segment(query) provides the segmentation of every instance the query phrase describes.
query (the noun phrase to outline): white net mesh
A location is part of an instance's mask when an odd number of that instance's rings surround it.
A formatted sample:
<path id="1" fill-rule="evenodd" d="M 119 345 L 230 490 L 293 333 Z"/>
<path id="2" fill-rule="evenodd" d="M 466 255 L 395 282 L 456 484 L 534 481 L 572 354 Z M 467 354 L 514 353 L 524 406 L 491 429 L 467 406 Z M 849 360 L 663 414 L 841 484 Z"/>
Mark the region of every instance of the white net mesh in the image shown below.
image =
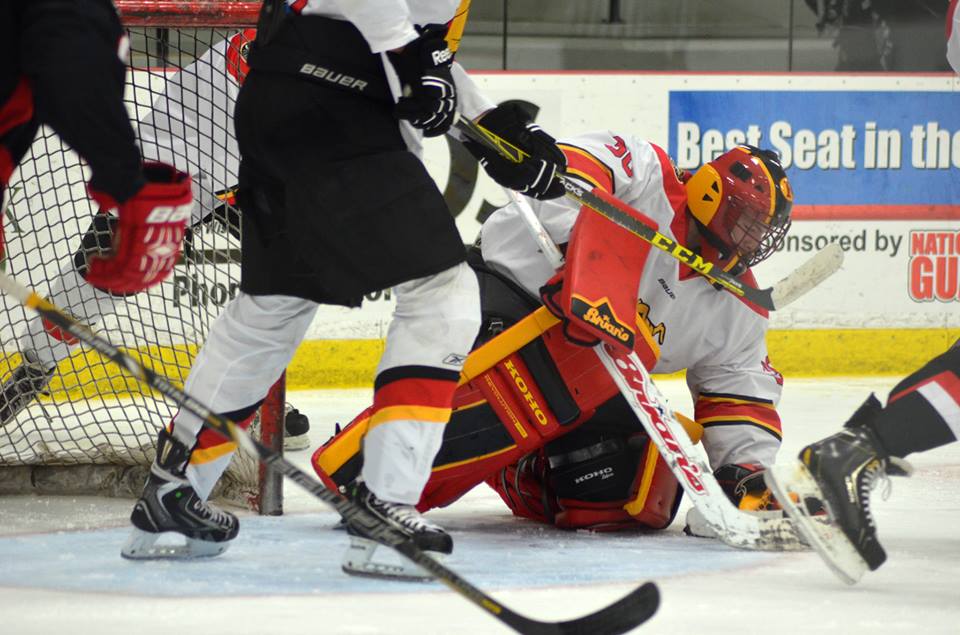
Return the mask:
<path id="1" fill-rule="evenodd" d="M 89 172 L 80 157 L 44 126 L 11 180 L 6 202 L 7 272 L 45 296 L 148 365 L 182 386 L 195 353 L 220 310 L 237 292 L 239 284 L 239 216 L 231 201 L 239 159 L 232 135 L 232 107 L 238 88 L 246 39 L 239 28 L 165 28 L 161 25 L 131 28 L 131 68 L 125 97 L 145 159 L 161 159 L 193 174 L 195 201 L 193 224 L 174 274 L 162 284 L 138 295 L 119 298 L 91 289 L 75 271 L 74 258 L 97 210 L 85 193 Z M 133 494 L 142 484 L 142 476 L 153 457 L 157 429 L 169 422 L 176 409 L 95 354 L 51 336 L 39 319 L 5 296 L 0 301 L 3 354 L 0 365 L 8 407 L 26 392 L 25 407 L 0 426 L 0 491 L 15 491 L 27 486 L 74 491 L 89 489 L 117 494 Z M 236 457 L 223 481 L 227 497 L 247 503 L 257 497 L 258 467 L 252 459 Z M 23 376 L 24 355 L 36 366 L 53 369 L 48 384 L 31 400 L 31 385 Z M 85 468 L 68 471 L 74 477 L 54 477 L 48 466 L 90 466 L 122 466 L 119 471 Z"/>

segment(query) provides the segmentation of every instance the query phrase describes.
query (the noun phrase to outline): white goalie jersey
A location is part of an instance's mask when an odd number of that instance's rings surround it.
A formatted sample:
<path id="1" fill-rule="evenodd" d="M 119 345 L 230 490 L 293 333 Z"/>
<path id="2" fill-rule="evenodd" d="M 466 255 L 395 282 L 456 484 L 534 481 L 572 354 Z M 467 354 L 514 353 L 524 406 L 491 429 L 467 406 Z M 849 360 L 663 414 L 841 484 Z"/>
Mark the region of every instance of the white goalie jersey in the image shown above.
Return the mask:
<path id="1" fill-rule="evenodd" d="M 246 73 L 246 51 L 256 32 L 252 29 L 247 29 L 217 43 L 190 65 L 166 78 L 163 90 L 153 99 L 150 111 L 139 116 L 136 126 L 143 159 L 167 162 L 193 176 L 194 209 L 191 224 L 196 224 L 213 211 L 237 185 L 240 159 L 233 127 L 233 112 L 240 85 Z"/>
<path id="2" fill-rule="evenodd" d="M 704 444 L 713 468 L 729 463 L 773 464 L 782 434 L 776 406 L 781 394 L 782 376 L 769 364 L 765 339 L 768 321 L 767 312 L 711 285 L 708 281 L 666 253 L 653 248 L 645 262 L 638 295 L 638 306 L 662 352 L 653 373 L 670 373 L 685 369 L 697 421 L 705 427 Z M 568 174 L 593 187 L 603 188 L 655 221 L 659 232 L 687 245 L 690 216 L 686 211 L 686 191 L 681 178 L 664 150 L 646 141 L 621 132 L 597 131 L 558 141 L 568 160 Z M 511 277 L 533 295 L 555 273 L 543 257 L 514 204 L 494 212 L 481 228 L 481 252 L 487 264 Z M 530 201 L 537 216 L 557 245 L 567 243 L 580 209 L 574 200 L 562 198 L 546 201 Z M 750 272 L 746 273 L 746 282 L 756 285 Z"/>

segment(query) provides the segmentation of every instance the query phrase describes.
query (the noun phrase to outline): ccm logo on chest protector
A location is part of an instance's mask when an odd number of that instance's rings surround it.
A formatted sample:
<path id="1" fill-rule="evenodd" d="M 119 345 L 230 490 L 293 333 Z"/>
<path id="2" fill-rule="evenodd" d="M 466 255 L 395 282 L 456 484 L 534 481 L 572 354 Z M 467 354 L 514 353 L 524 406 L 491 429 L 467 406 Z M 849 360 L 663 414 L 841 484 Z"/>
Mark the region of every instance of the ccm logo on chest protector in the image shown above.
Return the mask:
<path id="1" fill-rule="evenodd" d="M 368 82 L 349 75 L 312 64 L 306 63 L 300 68 L 299 72 L 331 83 L 362 92 L 367 87 Z"/>

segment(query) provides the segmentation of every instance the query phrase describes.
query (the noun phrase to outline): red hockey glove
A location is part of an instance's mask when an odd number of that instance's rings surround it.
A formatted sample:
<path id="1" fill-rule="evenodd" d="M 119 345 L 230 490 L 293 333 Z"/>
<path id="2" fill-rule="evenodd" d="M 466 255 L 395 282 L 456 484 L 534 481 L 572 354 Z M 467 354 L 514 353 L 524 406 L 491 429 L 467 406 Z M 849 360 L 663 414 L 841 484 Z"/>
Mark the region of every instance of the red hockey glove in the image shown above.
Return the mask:
<path id="1" fill-rule="evenodd" d="M 162 163 L 145 163 L 143 170 L 147 183 L 136 195 L 119 205 L 106 193 L 91 190 L 90 195 L 101 206 L 101 213 L 113 208 L 118 208 L 118 225 L 113 237 L 113 251 L 107 256 L 92 256 L 86 275 L 87 281 L 97 288 L 116 294 L 136 293 L 159 283 L 170 274 L 179 256 L 187 222 L 191 214 L 192 195 L 190 175 Z"/>
<path id="2" fill-rule="evenodd" d="M 450 68 L 454 56 L 445 42 L 446 28 L 435 26 L 425 27 L 417 39 L 405 45 L 401 52 L 389 52 L 388 56 L 405 88 L 405 96 L 399 99 L 395 111 L 397 117 L 408 121 L 416 128 L 421 129 L 425 137 L 434 137 L 446 133 L 452 125 L 457 104 L 457 92 Z"/>

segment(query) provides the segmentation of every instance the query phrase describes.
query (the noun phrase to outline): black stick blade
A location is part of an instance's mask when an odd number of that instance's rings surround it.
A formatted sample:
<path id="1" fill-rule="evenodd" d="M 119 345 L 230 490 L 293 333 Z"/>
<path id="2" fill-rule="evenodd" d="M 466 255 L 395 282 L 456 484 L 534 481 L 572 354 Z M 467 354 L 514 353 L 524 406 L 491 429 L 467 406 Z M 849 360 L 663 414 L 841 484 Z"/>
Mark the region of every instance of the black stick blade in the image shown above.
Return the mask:
<path id="1" fill-rule="evenodd" d="M 528 635 L 618 635 L 629 631 L 639 626 L 651 618 L 656 612 L 660 603 L 660 595 L 658 587 L 652 582 L 647 582 L 614 603 L 586 616 L 567 621 L 554 623 L 537 621 L 514 614 L 501 616 L 502 620 L 519 632 Z"/>

